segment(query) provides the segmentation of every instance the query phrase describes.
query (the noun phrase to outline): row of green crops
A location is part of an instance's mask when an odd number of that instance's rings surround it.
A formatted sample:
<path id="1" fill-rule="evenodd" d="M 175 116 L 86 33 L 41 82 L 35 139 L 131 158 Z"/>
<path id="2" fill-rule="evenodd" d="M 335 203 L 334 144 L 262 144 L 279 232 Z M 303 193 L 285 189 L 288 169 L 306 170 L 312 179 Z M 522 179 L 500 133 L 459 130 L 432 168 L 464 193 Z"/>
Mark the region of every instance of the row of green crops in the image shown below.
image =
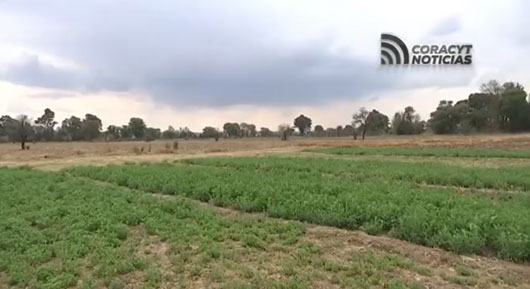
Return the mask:
<path id="1" fill-rule="evenodd" d="M 473 148 L 439 148 L 435 147 L 431 148 L 427 147 L 423 148 L 393 147 L 334 147 L 330 148 L 309 149 L 306 151 L 342 155 L 391 155 L 414 156 L 454 157 L 492 158 L 530 158 L 530 150 L 517 149 L 513 150 L 487 149 Z"/>
<path id="2" fill-rule="evenodd" d="M 173 164 L 131 165 L 75 168 L 69 171 L 74 175 L 114 183 L 131 188 L 157 193 L 176 194 L 246 211 L 263 211 L 272 216 L 346 228 L 359 228 L 371 233 L 388 233 L 392 236 L 430 246 L 440 247 L 457 252 L 484 254 L 493 252 L 502 258 L 523 261 L 530 260 L 530 195 L 518 194 L 512 198 L 492 200 L 484 196 L 457 194 L 448 189 L 418 187 L 414 182 L 406 178 L 398 178 L 400 171 L 414 168 L 414 164 L 377 162 L 359 162 L 344 160 L 328 160 L 320 158 L 294 158 L 268 157 L 264 158 L 223 158 L 190 160 Z M 414 172 L 442 176 L 446 176 L 453 167 L 424 165 Z M 495 173 L 484 170 L 475 174 L 483 177 L 488 173 Z"/>
<path id="3" fill-rule="evenodd" d="M 374 160 L 347 160 L 303 157 L 305 158 L 277 158 L 273 161 L 257 161 L 252 158 L 244 158 L 224 159 L 220 158 L 204 159 L 194 159 L 182 161 L 189 164 L 222 167 L 230 167 L 235 169 L 277 172 L 287 171 L 306 172 L 311 172 L 323 174 L 329 174 L 353 180 L 365 181 L 370 178 L 384 178 L 393 180 L 436 185 L 455 186 L 474 188 L 483 188 L 503 190 L 513 190 L 530 191 L 530 167 L 486 168 L 464 167 L 440 163 L 428 162 L 424 163 Z"/>
<path id="4" fill-rule="evenodd" d="M 131 243 L 133 228 L 142 227 L 149 234 L 156 235 L 171 244 L 172 252 L 181 256 L 198 253 L 203 258 L 218 258 L 227 242 L 235 240 L 248 240 L 266 245 L 274 242 L 296 243 L 304 228 L 297 223 L 285 224 L 263 219 L 224 218 L 185 199 L 175 201 L 155 198 L 146 194 L 130 193 L 130 190 L 111 185 L 102 185 L 90 180 L 76 178 L 60 173 L 40 172 L 23 169 L 2 169 L 0 171 L 0 278 L 0 287 L 7 284 L 11 288 L 39 288 L 54 289 L 74 287 L 83 288 L 124 288 L 118 277 L 133 271 L 143 271 L 142 288 L 157 288 L 161 279 L 161 272 L 152 264 L 152 260 L 135 254 L 137 244 Z M 184 262 L 175 265 L 180 270 L 196 265 Z M 104 284 L 97 284 L 96 280 L 101 280 Z M 191 243 L 197 247 L 192 250 Z M 175 262 L 181 259 L 171 259 Z"/>

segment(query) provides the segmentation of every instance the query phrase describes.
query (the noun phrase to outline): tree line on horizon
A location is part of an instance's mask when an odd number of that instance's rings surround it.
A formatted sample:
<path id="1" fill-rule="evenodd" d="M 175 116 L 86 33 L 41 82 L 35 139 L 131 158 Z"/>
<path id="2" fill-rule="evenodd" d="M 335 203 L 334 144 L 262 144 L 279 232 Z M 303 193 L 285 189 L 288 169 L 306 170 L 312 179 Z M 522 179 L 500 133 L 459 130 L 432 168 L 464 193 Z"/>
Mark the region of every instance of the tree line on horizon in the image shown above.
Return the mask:
<path id="1" fill-rule="evenodd" d="M 522 85 L 516 82 L 506 82 L 502 85 L 494 79 L 481 85 L 478 92 L 470 94 L 468 98 L 455 102 L 442 100 L 427 121 L 421 119 L 412 106 L 407 106 L 401 111 L 395 113 L 392 119 L 375 109 L 370 111 L 363 107 L 353 114 L 351 124 L 325 128 L 321 125 L 313 126 L 311 118 L 302 114 L 294 119 L 292 126 L 288 124 L 280 124 L 276 130 L 265 127 L 257 128 L 255 124 L 248 123 L 226 122 L 221 129 L 206 125 L 201 132 L 193 132 L 187 127 L 176 129 L 170 125 L 166 130 L 147 126 L 142 118 L 132 117 L 126 125 L 110 125 L 103 131 L 101 118 L 89 113 L 83 118 L 72 116 L 63 120 L 60 125 L 55 119 L 55 113 L 49 108 L 45 109 L 43 115 L 32 121 L 26 114 L 13 118 L 8 115 L 0 116 L 0 140 L 21 143 L 21 148 L 26 150 L 28 142 L 51 141 L 93 141 L 98 139 L 107 141 L 136 140 L 152 141 L 157 139 L 198 138 L 214 138 L 216 142 L 220 138 L 265 137 L 279 137 L 284 140 L 293 135 L 321 137 L 343 137 L 364 138 L 368 135 L 378 135 L 385 134 L 408 135 L 421 134 L 427 131 L 437 134 L 458 134 L 530 131 L 530 104 L 527 93 Z"/>

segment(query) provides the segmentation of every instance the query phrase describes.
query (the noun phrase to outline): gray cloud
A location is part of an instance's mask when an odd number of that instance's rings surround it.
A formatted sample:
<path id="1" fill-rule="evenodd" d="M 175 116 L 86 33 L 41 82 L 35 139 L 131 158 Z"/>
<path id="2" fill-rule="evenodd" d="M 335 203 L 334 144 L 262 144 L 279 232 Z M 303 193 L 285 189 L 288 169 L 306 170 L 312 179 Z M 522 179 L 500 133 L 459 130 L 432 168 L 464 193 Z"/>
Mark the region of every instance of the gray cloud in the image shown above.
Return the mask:
<path id="1" fill-rule="evenodd" d="M 75 73 L 73 72 L 62 69 L 50 64 L 42 63 L 37 55 L 26 55 L 21 61 L 8 65 L 3 73 L 0 74 L 3 79 L 15 83 L 30 86 L 57 88 L 74 89 L 78 87 Z"/>
<path id="2" fill-rule="evenodd" d="M 208 1 L 184 2 L 160 1 L 155 5 L 142 1 L 104 1 L 100 0 L 77 2 L 55 0 L 51 1 L 13 1 L 4 4 L 4 11 L 25 16 L 26 23 L 4 38 L 18 45 L 30 47 L 34 50 L 64 58 L 83 67 L 80 71 L 61 68 L 51 63 L 45 63 L 36 55 L 29 56 L 24 61 L 10 65 L 0 77 L 9 81 L 26 85 L 86 91 L 110 90 L 115 91 L 138 91 L 147 93 L 156 100 L 177 105 L 217 106 L 235 104 L 277 105 L 312 104 L 344 99 L 353 99 L 369 94 L 382 93 L 387 90 L 417 87 L 467 84 L 475 73 L 472 69 L 452 71 L 441 77 L 439 72 L 421 70 L 384 70 L 379 67 L 376 45 L 372 57 L 355 56 L 333 52 L 334 37 L 317 35 L 311 39 L 293 41 L 285 36 L 282 23 L 263 12 L 260 5 L 253 6 L 239 1 L 226 2 Z M 452 18 L 442 22 L 433 32 L 440 34 L 446 34 L 461 28 L 458 19 Z"/>

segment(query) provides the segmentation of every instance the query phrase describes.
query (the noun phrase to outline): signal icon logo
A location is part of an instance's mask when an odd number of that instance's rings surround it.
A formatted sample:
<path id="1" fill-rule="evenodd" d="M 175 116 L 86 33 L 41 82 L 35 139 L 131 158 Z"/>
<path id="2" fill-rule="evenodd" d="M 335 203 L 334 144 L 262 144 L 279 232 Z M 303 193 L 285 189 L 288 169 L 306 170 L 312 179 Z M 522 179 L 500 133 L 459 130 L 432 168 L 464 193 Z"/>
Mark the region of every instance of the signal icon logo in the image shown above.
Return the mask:
<path id="1" fill-rule="evenodd" d="M 407 47 L 403 41 L 399 38 L 393 35 L 389 34 L 381 34 L 381 65 L 407 65 L 410 63 L 409 56 L 409 52 Z"/>

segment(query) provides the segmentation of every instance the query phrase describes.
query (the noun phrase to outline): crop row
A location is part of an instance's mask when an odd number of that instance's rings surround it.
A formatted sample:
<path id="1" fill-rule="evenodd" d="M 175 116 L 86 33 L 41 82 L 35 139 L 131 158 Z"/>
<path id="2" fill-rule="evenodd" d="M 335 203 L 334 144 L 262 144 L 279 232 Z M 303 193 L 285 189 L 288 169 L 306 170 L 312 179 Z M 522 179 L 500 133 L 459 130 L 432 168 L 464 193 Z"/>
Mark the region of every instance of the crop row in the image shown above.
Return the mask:
<path id="1" fill-rule="evenodd" d="M 253 170 L 259 172 L 266 171 L 280 173 L 285 171 L 296 172 L 302 172 L 332 175 L 343 178 L 360 181 L 366 181 L 372 178 L 383 178 L 396 181 L 449 186 L 455 186 L 471 188 L 483 188 L 503 190 L 513 190 L 530 191 L 530 167 L 487 168 L 465 167 L 441 163 L 426 162 L 422 163 L 416 162 L 409 162 L 374 160 L 352 160 L 317 158 L 306 157 L 292 158 L 285 158 L 263 159 L 258 160 L 250 158 L 237 158 L 229 159 L 225 158 L 193 159 L 182 161 L 188 164 L 221 167 L 229 167 L 241 170 Z"/>
<path id="2" fill-rule="evenodd" d="M 452 190 L 433 188 L 420 188 L 410 182 L 399 182 L 387 176 L 386 165 L 368 163 L 373 171 L 359 177 L 352 177 L 363 170 L 364 166 L 357 167 L 346 161 L 298 158 L 269 157 L 265 158 L 244 158 L 204 159 L 173 164 L 131 165 L 74 168 L 69 171 L 74 175 L 81 176 L 155 193 L 176 194 L 246 211 L 263 211 L 272 216 L 346 228 L 359 228 L 370 233 L 388 233 L 395 237 L 430 246 L 440 247 L 460 253 L 496 253 L 499 257 L 522 261 L 530 260 L 530 212 L 528 208 L 530 200 L 526 194 L 512 199 L 494 200 L 479 196 L 456 194 Z"/>
<path id="3" fill-rule="evenodd" d="M 413 156 L 455 157 L 489 158 L 530 158 L 530 150 L 516 149 L 510 150 L 471 148 L 447 148 L 427 147 L 423 148 L 391 147 L 334 147 L 330 148 L 309 149 L 306 151 L 342 155 L 390 155 Z"/>

